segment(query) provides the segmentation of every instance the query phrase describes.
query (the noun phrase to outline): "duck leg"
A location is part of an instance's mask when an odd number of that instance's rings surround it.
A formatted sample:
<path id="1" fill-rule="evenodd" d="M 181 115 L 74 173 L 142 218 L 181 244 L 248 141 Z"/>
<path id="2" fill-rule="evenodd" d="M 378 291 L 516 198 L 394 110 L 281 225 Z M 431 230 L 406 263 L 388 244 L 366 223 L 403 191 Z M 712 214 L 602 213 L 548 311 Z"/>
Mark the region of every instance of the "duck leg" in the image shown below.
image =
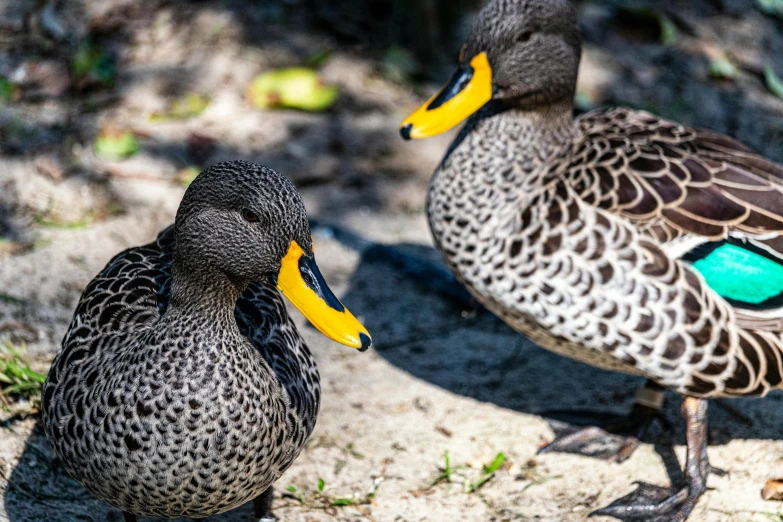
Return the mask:
<path id="1" fill-rule="evenodd" d="M 276 518 L 270 514 L 274 493 L 273 487 L 269 486 L 262 494 L 255 498 L 253 502 L 254 506 L 254 515 L 257 522 L 275 522 Z"/>
<path id="2" fill-rule="evenodd" d="M 124 522 L 138 522 L 138 517 L 135 515 L 127 512 L 123 512 L 124 520 Z"/>
<path id="3" fill-rule="evenodd" d="M 707 455 L 707 400 L 689 397 L 684 399 L 682 411 L 687 423 L 687 453 L 685 469 L 685 485 L 680 488 L 667 488 L 639 482 L 636 490 L 606 507 L 593 512 L 591 516 L 595 515 L 612 516 L 624 522 L 682 522 L 686 520 L 700 497 L 705 492 L 707 479 L 711 469 Z"/>
<path id="4" fill-rule="evenodd" d="M 549 452 L 563 452 L 598 458 L 619 463 L 628 459 L 638 447 L 641 440 L 654 420 L 659 419 L 664 397 L 664 388 L 649 379 L 645 385 L 637 391 L 635 402 L 630 413 L 627 417 L 591 412 L 565 411 L 554 411 L 542 414 L 549 422 L 556 435 L 554 440 L 539 450 L 540 453 Z"/>

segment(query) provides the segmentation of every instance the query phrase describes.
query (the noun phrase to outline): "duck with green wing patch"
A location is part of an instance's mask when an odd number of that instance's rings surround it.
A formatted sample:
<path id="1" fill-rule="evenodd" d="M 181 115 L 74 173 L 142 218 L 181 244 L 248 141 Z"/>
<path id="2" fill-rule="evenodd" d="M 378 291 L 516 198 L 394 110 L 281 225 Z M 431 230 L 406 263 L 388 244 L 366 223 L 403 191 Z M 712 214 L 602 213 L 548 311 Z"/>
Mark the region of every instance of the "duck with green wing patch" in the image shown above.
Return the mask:
<path id="1" fill-rule="evenodd" d="M 639 395 L 633 418 L 611 424 L 644 429 L 651 413 L 660 408 L 663 387 L 684 396 L 683 413 L 689 426 L 685 486 L 668 489 L 641 483 L 633 493 L 596 512 L 623 520 L 685 521 L 705 489 L 709 466 L 706 450 L 707 398 L 761 396 L 782 385 L 783 365 L 783 167 L 761 157 L 729 137 L 667 121 L 645 112 L 621 108 L 596 111 L 574 119 L 572 108 L 581 49 L 576 11 L 567 0 L 491 0 L 482 11 L 461 53 L 458 73 L 446 87 L 400 125 L 405 139 L 425 138 L 467 121 L 433 175 L 427 199 L 427 213 L 434 240 L 454 274 L 484 306 L 544 348 L 602 368 L 646 376 L 650 383 Z M 606 437 L 606 432 L 590 428 L 558 438 L 543 451 L 568 451 L 589 454 L 586 448 Z M 622 461 L 634 450 L 641 432 L 633 430 L 626 443 L 599 456 Z"/>

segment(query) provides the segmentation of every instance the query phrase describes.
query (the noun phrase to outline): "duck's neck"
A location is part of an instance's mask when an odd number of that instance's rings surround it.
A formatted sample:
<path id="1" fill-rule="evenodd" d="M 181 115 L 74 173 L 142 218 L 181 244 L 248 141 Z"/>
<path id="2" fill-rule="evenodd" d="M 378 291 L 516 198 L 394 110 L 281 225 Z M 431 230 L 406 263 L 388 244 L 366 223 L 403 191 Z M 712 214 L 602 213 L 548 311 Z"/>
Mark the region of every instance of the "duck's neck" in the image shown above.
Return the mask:
<path id="1" fill-rule="evenodd" d="M 441 170 L 445 170 L 446 166 L 452 159 L 455 153 L 462 152 L 462 156 L 471 156 L 475 159 L 486 162 L 497 161 L 523 168 L 530 173 L 543 164 L 555 153 L 574 138 L 578 131 L 574 124 L 572 103 L 565 102 L 533 110 L 504 106 L 491 102 L 469 120 L 450 148 L 443 162 Z"/>
<path id="2" fill-rule="evenodd" d="M 573 121 L 570 102 L 531 112 L 512 107 L 501 110 L 490 105 L 470 120 L 452 146 L 432 178 L 428 196 L 427 211 L 435 241 L 450 263 L 458 261 L 459 251 L 467 245 L 502 238 L 506 225 L 513 225 L 514 216 L 543 189 L 543 181 L 554 158 L 569 147 L 579 132 Z"/>
<path id="3" fill-rule="evenodd" d="M 564 102 L 534 111 L 529 111 L 516 108 L 501 108 L 491 103 L 468 121 L 465 127 L 451 146 L 434 176 L 431 185 L 430 198 L 442 192 L 458 197 L 466 193 L 478 199 L 478 203 L 498 204 L 500 201 L 490 202 L 490 198 L 500 198 L 507 203 L 519 203 L 518 198 L 532 197 L 541 184 L 541 179 L 547 172 L 547 166 L 557 154 L 566 149 L 580 132 L 573 120 L 571 103 Z"/>
<path id="4" fill-rule="evenodd" d="M 187 262 L 175 252 L 172 267 L 172 278 L 171 299 L 165 316 L 172 317 L 187 317 L 193 320 L 210 324 L 210 331 L 219 331 L 223 333 L 239 333 L 234 314 L 235 304 L 247 286 L 247 281 L 232 281 L 224 272 L 209 269 L 205 266 Z"/>

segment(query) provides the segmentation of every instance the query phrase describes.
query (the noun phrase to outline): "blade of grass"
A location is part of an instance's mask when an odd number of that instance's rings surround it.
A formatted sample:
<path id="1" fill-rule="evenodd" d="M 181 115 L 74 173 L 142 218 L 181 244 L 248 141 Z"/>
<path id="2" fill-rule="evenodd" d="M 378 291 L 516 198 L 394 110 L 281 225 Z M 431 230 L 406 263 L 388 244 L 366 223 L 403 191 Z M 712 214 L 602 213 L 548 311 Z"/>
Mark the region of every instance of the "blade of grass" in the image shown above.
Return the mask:
<path id="1" fill-rule="evenodd" d="M 774 70 L 771 66 L 766 66 L 764 74 L 767 87 L 771 93 L 778 97 L 783 99 L 783 81 L 777 75 Z"/>
<path id="2" fill-rule="evenodd" d="M 294 486 L 293 485 L 289 485 L 286 489 L 287 492 L 291 493 L 294 498 L 298 500 L 303 505 L 306 503 L 304 495 Z"/>
<path id="3" fill-rule="evenodd" d="M 450 462 L 450 457 L 448 451 L 446 450 L 443 455 L 444 459 L 444 467 L 442 472 L 437 476 L 435 478 L 431 484 L 432 487 L 443 481 L 451 482 L 452 474 L 452 470 Z"/>
<path id="4" fill-rule="evenodd" d="M 38 409 L 42 386 L 46 379 L 45 375 L 31 369 L 28 363 L 23 360 L 24 348 L 17 347 L 7 341 L 0 341 L 0 409 L 16 414 L 25 415 L 35 413 Z"/>
<path id="5" fill-rule="evenodd" d="M 11 304 L 23 304 L 24 300 L 13 296 L 8 294 L 0 293 L 0 302 Z"/>
<path id="6" fill-rule="evenodd" d="M 337 498 L 332 501 L 332 505 L 335 506 L 346 506 L 355 505 L 357 501 L 353 498 Z"/>
<path id="7" fill-rule="evenodd" d="M 506 461 L 505 453 L 501 452 L 496 455 L 495 459 L 488 465 L 484 467 L 484 473 L 493 473 L 499 469 Z"/>
<path id="8" fill-rule="evenodd" d="M 490 464 L 483 467 L 483 473 L 479 478 L 472 481 L 466 480 L 464 483 L 463 488 L 465 493 L 470 493 L 475 492 L 490 480 L 498 469 L 506 462 L 506 455 L 501 451 Z"/>
<path id="9" fill-rule="evenodd" d="M 334 506 L 348 506 L 369 504 L 373 498 L 375 498 L 378 489 L 380 485 L 385 479 L 384 477 L 379 477 L 374 480 L 367 493 L 362 497 L 357 497 L 355 494 L 351 497 L 336 498 L 332 500 L 331 505 Z"/>

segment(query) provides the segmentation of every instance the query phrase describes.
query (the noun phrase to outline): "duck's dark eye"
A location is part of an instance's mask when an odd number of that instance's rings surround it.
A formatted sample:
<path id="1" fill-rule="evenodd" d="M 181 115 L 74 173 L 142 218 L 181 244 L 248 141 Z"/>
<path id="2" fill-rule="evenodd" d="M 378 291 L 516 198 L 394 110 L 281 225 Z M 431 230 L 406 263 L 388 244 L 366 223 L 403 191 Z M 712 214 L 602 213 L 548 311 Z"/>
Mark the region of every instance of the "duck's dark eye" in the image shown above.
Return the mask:
<path id="1" fill-rule="evenodd" d="M 523 43 L 527 42 L 531 39 L 533 35 L 532 31 L 526 30 L 524 30 L 517 35 L 516 40 L 517 41 Z"/>
<path id="2" fill-rule="evenodd" d="M 259 220 L 259 216 L 255 213 L 252 211 L 248 209 L 243 209 L 242 211 L 242 215 L 245 220 L 249 222 L 258 222 Z"/>

